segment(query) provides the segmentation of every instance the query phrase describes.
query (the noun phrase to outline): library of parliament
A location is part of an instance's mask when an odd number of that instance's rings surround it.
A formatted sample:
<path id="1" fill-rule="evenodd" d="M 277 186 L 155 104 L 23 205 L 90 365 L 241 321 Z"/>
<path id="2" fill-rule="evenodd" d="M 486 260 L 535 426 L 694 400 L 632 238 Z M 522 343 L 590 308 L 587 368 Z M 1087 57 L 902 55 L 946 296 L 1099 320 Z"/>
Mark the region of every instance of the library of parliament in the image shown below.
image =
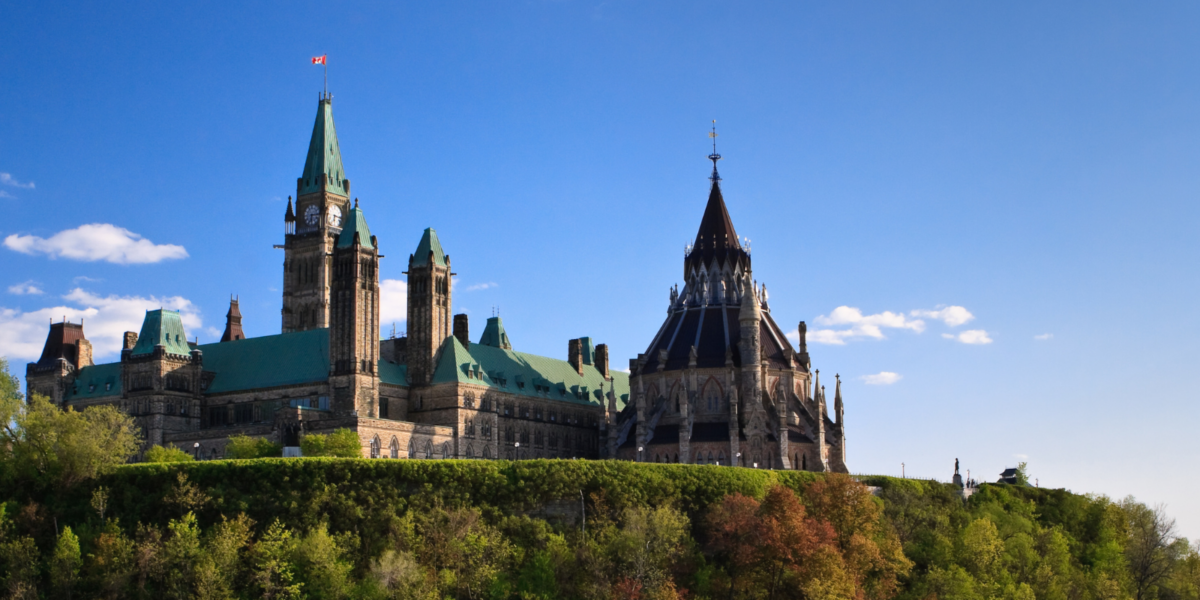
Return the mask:
<path id="1" fill-rule="evenodd" d="M 795 349 L 772 317 L 766 289 L 752 278 L 751 255 L 738 238 L 723 199 L 714 149 L 710 190 L 695 239 L 684 256 L 684 285 L 670 288 L 666 317 L 658 331 L 646 331 L 646 350 L 628 362 L 628 372 L 611 367 L 608 347 L 587 337 L 569 340 L 564 359 L 517 351 L 499 316 L 488 319 L 475 340 L 466 314 L 452 315 L 452 261 L 434 229 L 373 235 L 344 170 L 329 95 L 321 95 L 304 166 L 284 216 L 281 333 L 245 338 L 237 300 L 231 302 L 219 343 L 191 344 L 179 313 L 163 309 L 147 311 L 139 332 L 126 332 L 118 362 L 95 364 L 82 324 L 52 323 L 40 358 L 26 367 L 27 391 L 76 410 L 114 404 L 135 417 L 149 445 L 175 446 L 201 459 L 222 459 L 229 436 L 241 434 L 282 444 L 285 456 L 297 456 L 302 436 L 344 428 L 357 432 L 364 457 L 387 459 L 607 459 L 846 472 L 843 406 L 839 380 L 830 406 L 808 353 L 801 321 L 799 347 Z M 407 263 L 407 336 L 380 340 L 380 245 L 402 245 L 397 234 L 418 242 Z M 643 309 L 654 308 L 659 294 L 646 290 Z"/>

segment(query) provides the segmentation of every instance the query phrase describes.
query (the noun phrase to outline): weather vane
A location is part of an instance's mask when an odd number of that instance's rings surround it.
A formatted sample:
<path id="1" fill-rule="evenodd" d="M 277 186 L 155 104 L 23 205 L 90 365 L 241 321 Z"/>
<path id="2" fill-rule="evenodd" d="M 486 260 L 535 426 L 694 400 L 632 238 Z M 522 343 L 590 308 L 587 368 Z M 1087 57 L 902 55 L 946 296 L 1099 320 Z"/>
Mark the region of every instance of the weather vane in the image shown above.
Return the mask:
<path id="1" fill-rule="evenodd" d="M 714 183 L 721 180 L 717 170 L 717 161 L 723 158 L 716 152 L 716 139 L 718 135 L 715 129 L 715 118 L 712 122 L 712 130 L 709 134 L 709 136 L 713 141 L 713 153 L 707 157 L 713 162 L 714 168 L 712 176 L 710 178 Z"/>

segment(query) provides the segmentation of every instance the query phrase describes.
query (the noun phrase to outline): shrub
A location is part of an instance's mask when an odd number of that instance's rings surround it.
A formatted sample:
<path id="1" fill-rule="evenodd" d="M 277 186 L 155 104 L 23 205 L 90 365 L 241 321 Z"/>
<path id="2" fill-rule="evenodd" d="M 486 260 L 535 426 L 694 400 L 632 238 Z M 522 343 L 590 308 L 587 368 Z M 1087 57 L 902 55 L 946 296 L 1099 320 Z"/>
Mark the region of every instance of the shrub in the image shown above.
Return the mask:
<path id="1" fill-rule="evenodd" d="M 192 455 L 176 447 L 164 447 L 159 445 L 155 445 L 146 451 L 144 461 L 148 463 L 190 462 L 196 460 Z"/>
<path id="2" fill-rule="evenodd" d="M 329 434 L 307 434 L 301 440 L 301 451 L 304 456 L 318 457 L 362 458 L 361 442 L 356 432 L 349 429 L 341 428 Z"/>
<path id="3" fill-rule="evenodd" d="M 225 449 L 225 458 L 236 459 L 250 459 L 280 457 L 282 453 L 282 446 L 265 438 L 254 438 L 244 435 L 236 435 L 230 437 Z"/>

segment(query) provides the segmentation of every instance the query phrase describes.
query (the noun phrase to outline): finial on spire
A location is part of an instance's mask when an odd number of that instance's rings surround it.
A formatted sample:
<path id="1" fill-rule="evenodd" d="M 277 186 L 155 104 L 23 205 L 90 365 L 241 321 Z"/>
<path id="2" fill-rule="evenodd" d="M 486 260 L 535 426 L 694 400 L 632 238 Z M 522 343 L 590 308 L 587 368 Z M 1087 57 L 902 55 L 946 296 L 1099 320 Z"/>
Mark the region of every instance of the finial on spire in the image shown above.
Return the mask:
<path id="1" fill-rule="evenodd" d="M 714 168 L 713 172 L 709 179 L 715 184 L 716 182 L 721 180 L 718 173 L 717 166 L 717 161 L 723 158 L 716 152 L 716 139 L 718 135 L 715 129 L 715 118 L 712 122 L 712 130 L 708 136 L 713 139 L 713 152 L 708 157 L 713 163 Z"/>

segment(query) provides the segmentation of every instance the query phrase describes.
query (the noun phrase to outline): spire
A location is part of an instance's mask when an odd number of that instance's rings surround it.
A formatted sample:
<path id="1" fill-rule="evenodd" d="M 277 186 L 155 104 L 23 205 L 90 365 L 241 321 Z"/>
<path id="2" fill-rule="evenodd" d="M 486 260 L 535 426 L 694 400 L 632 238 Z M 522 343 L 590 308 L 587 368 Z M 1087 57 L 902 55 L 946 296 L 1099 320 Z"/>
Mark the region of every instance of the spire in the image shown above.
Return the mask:
<path id="1" fill-rule="evenodd" d="M 434 263 L 439 266 L 446 266 L 446 258 L 448 258 L 443 252 L 441 245 L 435 230 L 431 228 L 426 228 L 424 232 L 417 249 L 412 258 L 412 265 L 428 265 L 430 260 L 430 253 L 432 253 L 432 259 Z"/>
<path id="2" fill-rule="evenodd" d="M 296 222 L 295 213 L 293 209 L 292 197 L 289 195 L 288 200 L 287 208 L 285 214 L 285 223 L 292 223 Z"/>
<path id="3" fill-rule="evenodd" d="M 358 206 L 358 201 L 356 197 L 355 203 L 344 222 L 344 226 L 337 240 L 336 247 L 340 248 L 352 246 L 356 239 L 363 248 L 370 249 L 374 248 L 372 241 L 372 236 L 367 225 L 363 211 Z"/>
<path id="4" fill-rule="evenodd" d="M 242 318 L 239 307 L 239 299 L 231 296 L 230 305 L 226 316 L 227 320 L 225 330 L 219 342 L 227 342 L 245 339 L 242 327 Z"/>
<path id="5" fill-rule="evenodd" d="M 819 369 L 814 371 L 813 390 L 813 400 L 819 402 L 820 398 L 820 391 L 822 388 L 819 378 Z"/>
<path id="6" fill-rule="evenodd" d="M 741 246 L 724 201 L 719 183 L 721 179 L 717 171 L 717 161 L 722 158 L 716 151 L 715 139 L 716 135 L 715 129 L 709 134 L 713 139 L 713 153 L 708 157 L 713 163 L 713 172 L 710 178 L 711 184 L 709 198 L 694 242 L 688 257 L 688 264 L 692 266 L 696 263 L 708 265 L 714 259 L 739 261 L 746 258 L 744 268 L 749 269 L 747 253 Z"/>
<path id="7" fill-rule="evenodd" d="M 332 102 L 330 96 L 323 96 L 320 100 L 303 172 L 299 181 L 298 194 L 301 195 L 325 191 L 347 197 L 349 193 L 349 182 L 345 179 L 337 136 L 332 115 Z"/>
<path id="8" fill-rule="evenodd" d="M 835 412 L 838 424 L 840 424 L 842 420 L 843 410 L 843 402 L 840 389 L 840 375 L 835 375 L 836 384 L 835 391 Z"/>

